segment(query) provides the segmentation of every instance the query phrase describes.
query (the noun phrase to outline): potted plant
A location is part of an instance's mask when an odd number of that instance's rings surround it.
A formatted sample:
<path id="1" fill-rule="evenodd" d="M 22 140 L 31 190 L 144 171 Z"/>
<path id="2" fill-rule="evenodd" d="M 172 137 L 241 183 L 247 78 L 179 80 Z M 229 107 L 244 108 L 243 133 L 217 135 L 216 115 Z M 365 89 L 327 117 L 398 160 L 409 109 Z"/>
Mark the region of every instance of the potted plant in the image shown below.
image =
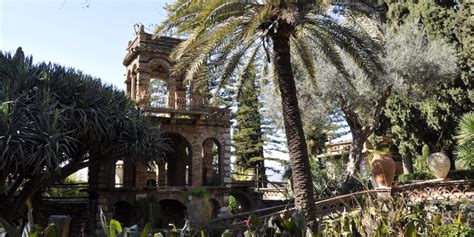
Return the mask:
<path id="1" fill-rule="evenodd" d="M 390 187 L 393 180 L 395 176 L 396 168 L 396 164 L 392 157 L 390 150 L 391 138 L 387 136 L 384 136 L 381 142 L 377 146 L 376 144 L 376 149 L 372 152 L 373 156 L 371 163 L 371 168 L 372 176 L 376 183 L 379 188 L 385 188 Z"/>
<path id="2" fill-rule="evenodd" d="M 200 187 L 195 187 L 188 190 L 187 194 L 188 198 L 188 203 L 187 208 L 188 210 L 189 220 L 191 228 L 198 228 L 203 226 L 208 223 L 211 218 L 212 212 L 212 206 L 209 200 L 209 194 L 206 188 L 199 186 Z"/>

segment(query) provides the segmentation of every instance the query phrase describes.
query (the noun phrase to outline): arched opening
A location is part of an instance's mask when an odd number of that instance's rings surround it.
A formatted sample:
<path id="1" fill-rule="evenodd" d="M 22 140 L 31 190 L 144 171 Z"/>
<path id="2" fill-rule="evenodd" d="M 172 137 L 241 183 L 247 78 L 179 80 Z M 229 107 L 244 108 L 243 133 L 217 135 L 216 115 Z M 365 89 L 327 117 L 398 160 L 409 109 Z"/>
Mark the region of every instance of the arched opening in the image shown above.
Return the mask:
<path id="1" fill-rule="evenodd" d="M 117 188 L 122 188 L 124 183 L 124 173 L 123 160 L 119 160 L 115 162 L 115 182 L 114 187 Z"/>
<path id="2" fill-rule="evenodd" d="M 251 203 L 250 201 L 244 194 L 236 192 L 231 192 L 233 193 L 230 193 L 229 203 L 229 207 L 233 213 L 236 213 L 247 212 L 251 210 Z"/>
<path id="3" fill-rule="evenodd" d="M 204 185 L 209 186 L 218 186 L 222 184 L 221 165 L 222 161 L 221 152 L 221 147 L 217 140 L 213 138 L 209 138 L 204 141 L 202 146 L 203 148 L 203 160 L 202 171 L 203 179 L 202 181 Z"/>
<path id="4" fill-rule="evenodd" d="M 150 84 L 150 106 L 153 107 L 164 108 L 168 106 L 168 86 L 166 82 L 166 81 L 159 79 L 151 79 Z"/>
<path id="5" fill-rule="evenodd" d="M 219 202 L 215 199 L 209 199 L 210 204 L 211 202 L 212 209 L 212 213 L 211 218 L 217 218 L 219 213 L 220 207 Z"/>
<path id="6" fill-rule="evenodd" d="M 116 203 L 115 203 L 113 207 L 113 218 L 119 221 L 122 225 L 127 227 L 132 225 L 136 223 L 136 218 L 135 207 L 130 203 L 126 201 L 120 201 Z"/>
<path id="7" fill-rule="evenodd" d="M 192 149 L 190 143 L 181 135 L 174 133 L 166 133 L 165 137 L 169 139 L 168 141 L 172 149 L 173 150 L 166 154 L 165 160 L 166 162 L 165 167 L 167 186 L 190 186 L 192 182 Z"/>
<path id="8" fill-rule="evenodd" d="M 168 199 L 167 199 L 159 201 L 160 205 L 162 214 L 161 213 L 162 223 L 162 228 L 167 228 L 170 224 L 174 224 L 177 228 L 180 228 L 184 226 L 186 215 L 186 206 L 180 202 L 176 200 Z"/>

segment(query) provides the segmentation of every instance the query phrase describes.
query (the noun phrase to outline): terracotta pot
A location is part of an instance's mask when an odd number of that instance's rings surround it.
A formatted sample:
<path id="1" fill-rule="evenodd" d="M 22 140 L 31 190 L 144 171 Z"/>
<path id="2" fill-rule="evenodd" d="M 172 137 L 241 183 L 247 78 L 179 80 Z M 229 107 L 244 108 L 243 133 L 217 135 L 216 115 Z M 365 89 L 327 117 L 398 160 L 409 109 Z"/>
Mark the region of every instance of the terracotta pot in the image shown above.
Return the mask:
<path id="1" fill-rule="evenodd" d="M 432 171 L 433 175 L 440 179 L 442 179 L 446 178 L 450 170 L 451 163 L 447 155 L 441 152 L 437 152 L 430 155 L 428 159 L 428 166 L 431 171 Z"/>
<path id="2" fill-rule="evenodd" d="M 373 159 L 372 160 L 371 165 L 372 175 L 375 181 L 379 187 L 390 187 L 395 175 L 396 168 L 396 164 L 391 157 L 391 154 L 375 154 Z"/>
<path id="3" fill-rule="evenodd" d="M 203 198 L 193 197 L 189 196 L 191 197 L 188 197 L 188 204 L 187 208 L 190 224 L 192 228 L 197 228 L 202 226 L 208 223 L 211 218 L 212 214 L 212 206 L 208 199 L 207 198 Z"/>

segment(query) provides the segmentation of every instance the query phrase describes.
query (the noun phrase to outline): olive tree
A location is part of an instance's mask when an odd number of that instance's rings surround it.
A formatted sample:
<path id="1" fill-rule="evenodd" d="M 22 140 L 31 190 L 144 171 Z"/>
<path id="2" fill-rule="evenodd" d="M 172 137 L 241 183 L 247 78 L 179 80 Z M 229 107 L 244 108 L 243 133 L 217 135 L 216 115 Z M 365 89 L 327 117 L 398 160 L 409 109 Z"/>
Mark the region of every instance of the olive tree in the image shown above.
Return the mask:
<path id="1" fill-rule="evenodd" d="M 362 157 L 363 145 L 379 126 L 384 107 L 390 96 L 396 94 L 412 100 L 419 100 L 429 93 L 438 83 L 453 79 L 457 73 L 455 50 L 444 39 L 428 40 L 422 28 L 418 24 L 411 22 L 395 28 L 394 27 L 381 31 L 381 39 L 384 43 L 383 52 L 380 56 L 385 72 L 375 79 L 366 77 L 360 69 L 349 60 L 345 58 L 345 64 L 349 72 L 345 75 L 341 74 L 336 68 L 323 60 L 318 60 L 319 68 L 317 85 L 314 90 L 314 95 L 319 96 L 321 101 L 329 108 L 336 108 L 341 111 L 350 129 L 353 139 L 346 171 L 347 176 L 353 175 L 359 168 Z"/>

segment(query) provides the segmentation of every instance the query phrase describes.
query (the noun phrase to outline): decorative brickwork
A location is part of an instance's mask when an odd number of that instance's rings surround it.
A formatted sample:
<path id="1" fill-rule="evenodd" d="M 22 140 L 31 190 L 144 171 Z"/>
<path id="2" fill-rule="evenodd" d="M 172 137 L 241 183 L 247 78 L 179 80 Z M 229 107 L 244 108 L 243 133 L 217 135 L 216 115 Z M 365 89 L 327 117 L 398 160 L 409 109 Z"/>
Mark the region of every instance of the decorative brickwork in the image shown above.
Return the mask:
<path id="1" fill-rule="evenodd" d="M 185 83 L 182 76 L 173 75 L 173 62 L 169 57 L 170 53 L 182 40 L 168 37 L 155 37 L 144 32 L 143 26 L 137 26 L 135 39 L 129 42 L 126 56 L 123 63 L 126 67 L 126 92 L 145 112 L 154 125 L 159 126 L 160 130 L 168 139 L 175 151 L 167 153 L 165 162 L 158 164 L 156 169 L 151 169 L 124 159 L 124 163 L 105 163 L 90 169 L 90 188 L 98 194 L 98 208 L 102 208 L 108 215 L 117 215 L 116 204 L 129 203 L 133 205 L 137 199 L 152 196 L 162 203 L 173 203 L 165 200 L 174 200 L 186 206 L 188 202 L 186 195 L 186 190 L 191 187 L 202 186 L 208 187 L 216 215 L 219 208 L 227 205 L 231 185 L 230 168 L 231 137 L 230 132 L 230 110 L 206 106 L 206 102 L 196 88 L 189 82 Z M 151 85 L 160 85 L 165 87 L 159 90 L 166 98 L 158 98 L 158 102 L 153 102 L 154 90 Z M 160 83 L 152 83 L 153 80 L 160 80 Z M 162 207 L 169 211 L 169 207 Z"/>

